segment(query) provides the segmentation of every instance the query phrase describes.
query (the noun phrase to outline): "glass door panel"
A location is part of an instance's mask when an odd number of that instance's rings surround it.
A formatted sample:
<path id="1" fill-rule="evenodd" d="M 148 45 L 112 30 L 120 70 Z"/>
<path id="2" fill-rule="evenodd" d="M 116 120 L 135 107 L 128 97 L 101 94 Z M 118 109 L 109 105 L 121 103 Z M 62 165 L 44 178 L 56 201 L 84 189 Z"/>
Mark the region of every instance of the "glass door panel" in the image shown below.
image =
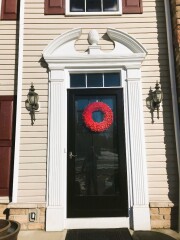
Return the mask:
<path id="1" fill-rule="evenodd" d="M 116 216 L 123 216 L 127 215 L 127 186 L 125 148 L 124 127 L 123 94 L 122 89 L 115 89 L 107 90 L 101 89 L 97 90 L 93 89 L 88 89 L 86 90 L 69 90 L 68 96 L 69 100 L 69 104 L 68 125 L 69 129 L 68 134 L 68 211 L 68 217 Z M 87 107 L 91 105 L 98 105 L 103 103 L 104 109 L 96 109 L 92 111 L 89 118 L 98 126 L 96 130 L 87 124 L 84 118 L 84 114 Z M 105 129 L 101 130 L 99 127 L 108 122 L 108 115 L 106 121 L 105 120 L 108 111 L 112 118 L 110 123 Z"/>

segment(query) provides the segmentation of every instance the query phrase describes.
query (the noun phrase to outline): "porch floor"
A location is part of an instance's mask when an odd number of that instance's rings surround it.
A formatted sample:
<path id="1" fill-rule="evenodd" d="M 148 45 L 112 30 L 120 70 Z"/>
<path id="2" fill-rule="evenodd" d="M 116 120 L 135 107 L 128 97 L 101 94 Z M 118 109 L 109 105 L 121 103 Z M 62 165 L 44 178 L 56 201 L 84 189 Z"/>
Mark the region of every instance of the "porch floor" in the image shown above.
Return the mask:
<path id="1" fill-rule="evenodd" d="M 134 232 L 130 230 L 131 233 L 133 237 L 133 240 L 180 240 L 180 234 L 172 230 L 168 229 L 158 229 L 160 230 L 154 229 L 156 230 L 148 231 L 136 231 Z M 48 240 L 65 240 L 66 233 L 67 231 L 65 230 L 61 232 L 54 232 L 36 231 L 20 231 L 19 235 L 18 236 L 18 240 L 41 240 L 39 239 Z"/>

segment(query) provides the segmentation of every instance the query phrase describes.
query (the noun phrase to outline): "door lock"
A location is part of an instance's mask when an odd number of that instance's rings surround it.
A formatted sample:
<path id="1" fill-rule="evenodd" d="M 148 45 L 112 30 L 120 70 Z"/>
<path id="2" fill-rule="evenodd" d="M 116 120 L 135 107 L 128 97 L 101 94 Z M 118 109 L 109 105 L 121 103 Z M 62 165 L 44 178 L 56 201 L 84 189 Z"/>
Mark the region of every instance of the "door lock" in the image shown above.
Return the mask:
<path id="1" fill-rule="evenodd" d="M 74 158 L 78 156 L 77 155 L 73 155 L 72 152 L 69 152 L 69 157 L 71 160 L 74 156 Z"/>

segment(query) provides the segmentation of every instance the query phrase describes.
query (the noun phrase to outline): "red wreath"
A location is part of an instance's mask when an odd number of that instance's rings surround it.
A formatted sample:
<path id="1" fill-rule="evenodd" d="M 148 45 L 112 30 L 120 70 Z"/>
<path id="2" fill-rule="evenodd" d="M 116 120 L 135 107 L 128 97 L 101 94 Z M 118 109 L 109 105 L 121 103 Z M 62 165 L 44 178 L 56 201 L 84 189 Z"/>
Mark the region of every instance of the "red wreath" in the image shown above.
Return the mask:
<path id="1" fill-rule="evenodd" d="M 84 122 L 87 128 L 94 132 L 102 132 L 108 129 L 111 125 L 113 121 L 113 113 L 110 107 L 106 104 L 102 102 L 94 102 L 89 104 L 88 104 L 86 108 L 84 110 L 82 115 L 83 117 Z M 95 122 L 92 117 L 92 113 L 96 111 L 101 111 L 104 115 L 104 119 L 100 122 Z"/>

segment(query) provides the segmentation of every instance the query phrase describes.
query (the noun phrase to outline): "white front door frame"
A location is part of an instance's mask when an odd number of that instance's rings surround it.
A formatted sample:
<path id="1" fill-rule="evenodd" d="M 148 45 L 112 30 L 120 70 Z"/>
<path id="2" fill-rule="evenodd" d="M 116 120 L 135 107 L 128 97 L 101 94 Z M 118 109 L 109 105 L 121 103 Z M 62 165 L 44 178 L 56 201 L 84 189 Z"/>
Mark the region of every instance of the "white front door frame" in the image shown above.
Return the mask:
<path id="1" fill-rule="evenodd" d="M 75 42 L 81 34 L 81 29 L 75 29 L 63 34 L 50 43 L 44 51 L 43 56 L 48 65 L 49 71 L 49 127 L 47 168 L 48 172 L 47 203 L 46 222 L 46 231 L 59 231 L 68 228 L 84 228 L 131 227 L 136 230 L 150 230 L 150 219 L 148 195 L 147 182 L 147 175 L 145 147 L 143 124 L 142 96 L 141 89 L 141 64 L 146 54 L 145 49 L 134 38 L 123 32 L 113 29 L 108 29 L 107 33 L 114 42 L 115 46 L 114 50 L 110 53 L 103 53 L 96 44 L 90 45 L 88 53 L 80 53 L 75 50 L 74 46 Z M 129 218 L 107 218 L 67 219 L 66 215 L 67 175 L 67 103 L 67 93 L 69 74 L 71 72 L 77 72 L 117 71 L 122 69 L 123 75 L 125 122 L 126 146 L 128 181 L 129 209 Z"/>

